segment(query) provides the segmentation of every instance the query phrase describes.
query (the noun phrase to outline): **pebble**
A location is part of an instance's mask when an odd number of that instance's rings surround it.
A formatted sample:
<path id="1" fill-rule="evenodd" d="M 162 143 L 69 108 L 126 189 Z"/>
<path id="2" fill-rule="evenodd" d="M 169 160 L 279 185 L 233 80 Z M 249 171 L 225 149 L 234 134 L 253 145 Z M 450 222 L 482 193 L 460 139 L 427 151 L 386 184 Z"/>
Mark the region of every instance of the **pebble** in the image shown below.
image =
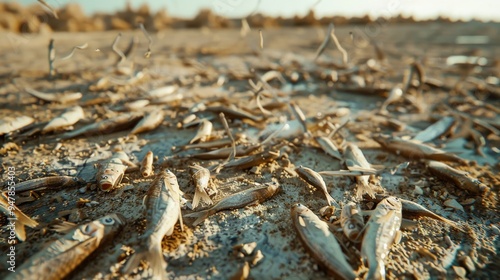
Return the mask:
<path id="1" fill-rule="evenodd" d="M 453 270 L 455 271 L 456 275 L 462 278 L 465 278 L 467 272 L 465 268 L 458 266 L 453 266 Z"/>
<path id="2" fill-rule="evenodd" d="M 472 260 L 469 256 L 464 256 L 460 258 L 459 257 L 459 262 L 462 266 L 466 268 L 469 273 L 475 272 L 476 269 L 475 268 L 474 262 Z"/>
<path id="3" fill-rule="evenodd" d="M 464 210 L 463 206 L 454 199 L 449 199 L 444 202 L 445 207 L 446 206 L 457 210 L 465 211 Z"/>
<path id="4" fill-rule="evenodd" d="M 476 201 L 477 200 L 473 198 L 469 198 L 465 200 L 460 204 L 465 205 L 471 205 L 475 203 Z"/>
<path id="5" fill-rule="evenodd" d="M 495 235 L 499 235 L 500 233 L 500 229 L 495 225 L 493 224 L 490 226 L 492 230 Z"/>
<path id="6" fill-rule="evenodd" d="M 251 261 L 251 263 L 252 267 L 253 267 L 257 265 L 263 260 L 264 256 L 261 251 L 262 250 L 257 250 L 257 253 L 256 251 L 255 255 Z"/>
<path id="7" fill-rule="evenodd" d="M 420 186 L 415 186 L 415 188 L 413 192 L 415 195 L 423 195 L 423 191 L 422 188 L 418 187 Z"/>

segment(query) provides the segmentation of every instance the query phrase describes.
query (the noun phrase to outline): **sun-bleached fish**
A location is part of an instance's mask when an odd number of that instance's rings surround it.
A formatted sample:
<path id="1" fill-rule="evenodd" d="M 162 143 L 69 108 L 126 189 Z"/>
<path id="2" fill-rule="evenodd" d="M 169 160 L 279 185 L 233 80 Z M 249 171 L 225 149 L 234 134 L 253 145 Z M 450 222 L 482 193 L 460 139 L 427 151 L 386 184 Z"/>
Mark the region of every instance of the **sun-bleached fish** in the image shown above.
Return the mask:
<path id="1" fill-rule="evenodd" d="M 261 153 L 257 154 L 251 155 L 237 159 L 228 163 L 224 165 L 224 168 L 228 168 L 245 169 L 260 165 L 261 164 L 265 163 L 270 162 L 277 159 L 279 157 L 280 153 L 279 151 L 270 151 L 266 150 Z"/>
<path id="2" fill-rule="evenodd" d="M 207 217 L 216 213 L 223 210 L 236 209 L 244 207 L 252 204 L 261 203 L 276 194 L 280 188 L 279 184 L 275 182 L 263 184 L 265 186 L 251 188 L 237 193 L 224 198 L 210 208 L 200 211 L 184 215 L 184 217 L 191 218 L 197 218 L 193 223 L 193 227 L 197 225 L 204 221 Z"/>
<path id="3" fill-rule="evenodd" d="M 162 122 L 164 118 L 164 113 L 162 109 L 158 109 L 153 111 L 148 114 L 134 127 L 130 133 L 131 134 L 137 134 L 153 130 L 157 128 Z"/>
<path id="4" fill-rule="evenodd" d="M 135 125 L 141 118 L 141 115 L 136 113 L 126 113 L 111 118 L 103 120 L 99 122 L 90 124 L 80 128 L 73 131 L 68 132 L 61 135 L 60 139 L 69 139 L 77 137 L 82 135 L 89 136 L 99 134 L 108 134 L 114 132 L 123 130 Z"/>
<path id="5" fill-rule="evenodd" d="M 474 194 L 480 194 L 488 192 L 491 189 L 477 179 L 472 177 L 469 173 L 464 171 L 458 170 L 438 161 L 430 161 L 427 165 L 429 170 L 435 175 L 444 180 L 453 182 L 456 186 L 460 188 L 468 191 Z"/>
<path id="6" fill-rule="evenodd" d="M 1 120 L 0 121 L 0 135 L 1 135 L 12 132 L 27 126 L 31 124 L 36 120 L 32 118 L 27 116 L 18 116 L 20 117 L 12 118 L 8 118 Z"/>
<path id="7" fill-rule="evenodd" d="M 338 209 L 340 209 L 340 206 L 330 194 L 327 189 L 326 184 L 320 174 L 309 168 L 302 166 L 300 166 L 295 169 L 295 171 L 299 176 L 302 179 L 314 187 L 322 191 L 326 198 L 329 206 L 334 206 Z"/>
<path id="8" fill-rule="evenodd" d="M 151 279 L 167 279 L 166 272 L 166 263 L 163 256 L 161 242 L 165 235 L 170 235 L 173 233 L 175 224 L 179 221 L 181 216 L 180 207 L 180 192 L 175 175 L 169 171 L 163 170 L 155 179 L 148 190 L 143 202 L 146 209 L 146 220 L 148 221 L 145 232 L 140 238 L 141 245 L 131 257 L 123 268 L 122 273 L 129 274 L 143 261 L 148 261 L 152 272 Z"/>
<path id="9" fill-rule="evenodd" d="M 146 95 L 147 97 L 154 98 L 161 98 L 172 94 L 176 92 L 179 87 L 180 86 L 174 85 L 171 85 L 162 87 L 149 91 Z"/>
<path id="10" fill-rule="evenodd" d="M 404 140 L 398 137 L 394 137 L 387 135 L 376 135 L 372 138 L 380 144 L 383 148 L 396 154 L 401 155 L 407 158 L 412 159 L 426 159 L 438 161 L 447 161 L 456 162 L 464 164 L 467 164 L 467 161 L 461 158 L 456 155 L 430 146 L 419 142 L 414 140 Z"/>
<path id="11" fill-rule="evenodd" d="M 45 133 L 65 128 L 66 127 L 71 126 L 79 121 L 84 118 L 84 113 L 82 107 L 78 106 L 77 106 L 70 108 L 64 112 L 64 113 L 57 117 L 51 120 L 41 131 Z"/>
<path id="12" fill-rule="evenodd" d="M 200 200 L 209 205 L 213 204 L 212 200 L 207 192 L 209 185 L 210 175 L 210 171 L 202 166 L 196 164 L 190 167 L 194 170 L 193 171 L 192 178 L 194 182 L 195 186 L 195 192 L 192 203 L 193 209 L 197 207 L 200 201 Z"/>
<path id="13" fill-rule="evenodd" d="M 205 119 L 203 119 L 199 128 L 195 136 L 190 140 L 189 144 L 192 144 L 199 141 L 202 142 L 203 142 L 209 138 L 212 132 L 213 124 L 209 120 Z"/>
<path id="14" fill-rule="evenodd" d="M 428 127 L 424 130 L 420 132 L 414 137 L 413 136 L 413 140 L 421 141 L 422 143 L 431 141 L 440 136 L 446 133 L 455 122 L 455 118 L 448 116 L 446 116 L 441 119 Z"/>
<path id="15" fill-rule="evenodd" d="M 42 100 L 50 102 L 55 102 L 62 103 L 62 104 L 76 101 L 82 98 L 83 94 L 79 92 L 67 93 L 46 93 L 38 91 L 28 87 L 24 89 L 31 95 Z"/>
<path id="16" fill-rule="evenodd" d="M 15 192 L 20 193 L 28 191 L 51 189 L 57 189 L 74 187 L 79 185 L 85 183 L 82 179 L 76 177 L 70 176 L 51 176 L 49 177 L 38 178 L 17 183 L 15 186 Z"/>
<path id="17" fill-rule="evenodd" d="M 345 161 L 346 167 L 351 171 L 375 171 L 371 166 L 366 159 L 364 155 L 357 145 L 351 143 L 347 143 L 344 149 L 343 153 Z M 356 176 L 357 186 L 357 198 L 360 199 L 362 195 L 366 193 L 372 197 L 375 197 L 375 192 L 374 187 L 370 184 L 368 175 L 364 175 L 362 176 Z"/>
<path id="18" fill-rule="evenodd" d="M 296 204 L 291 208 L 291 213 L 293 225 L 302 243 L 312 257 L 321 265 L 327 269 L 328 273 L 339 279 L 356 279 L 356 275 L 344 256 L 341 247 L 336 238 L 330 230 L 326 222 L 323 221 L 309 209 L 305 206 L 301 204 Z"/>
<path id="19" fill-rule="evenodd" d="M 47 247 L 33 255 L 18 268 L 17 267 L 15 273 L 10 273 L 6 279 L 12 280 L 16 279 L 23 280 L 29 279 L 50 280 L 54 280 L 63 279 L 86 259 L 92 253 L 103 244 L 113 238 L 125 224 L 125 218 L 120 214 L 110 214 L 92 222 L 78 226 L 62 237 L 52 243 Z"/>
<path id="20" fill-rule="evenodd" d="M 357 206 L 354 202 L 350 202 L 345 205 L 342 208 L 340 220 L 341 227 L 346 237 L 351 241 L 357 243 L 361 242 L 360 235 L 365 225 L 362 213 L 358 204 Z"/>
<path id="21" fill-rule="evenodd" d="M 315 137 L 316 142 L 318 143 L 325 153 L 339 160 L 343 159 L 336 145 L 332 142 L 330 138 L 323 136 L 317 136 L 319 137 Z"/>
<path id="22" fill-rule="evenodd" d="M 361 247 L 361 256 L 369 269 L 368 273 L 365 277 L 365 279 L 385 279 L 386 274 L 384 261 L 386 258 L 392 245 L 397 239 L 402 220 L 402 205 L 399 199 L 395 197 L 387 197 L 379 203 L 376 207 L 367 223 Z"/>
<path id="23" fill-rule="evenodd" d="M 153 173 L 153 153 L 152 151 L 148 151 L 144 157 L 144 158 L 141 163 L 140 171 L 143 177 L 148 177 L 152 175 Z"/>
<path id="24" fill-rule="evenodd" d="M 8 222 L 7 225 L 7 229 L 11 231 L 15 231 L 17 238 L 21 241 L 25 241 L 26 237 L 25 226 L 32 228 L 38 227 L 38 222 L 32 219 L 22 212 L 16 205 L 16 201 L 14 197 L 7 195 L 8 190 L 0 195 L 0 211 L 4 213 L 7 217 Z M 8 243 L 11 244 L 10 238 Z"/>
<path id="25" fill-rule="evenodd" d="M 126 153 L 122 151 L 118 151 L 113 154 L 110 158 L 106 160 L 100 165 L 99 170 L 96 175 L 99 187 L 104 191 L 108 192 L 112 190 L 117 188 L 119 184 L 120 184 L 125 172 L 129 166 L 133 166 L 133 163 L 130 162 L 129 158 Z"/>

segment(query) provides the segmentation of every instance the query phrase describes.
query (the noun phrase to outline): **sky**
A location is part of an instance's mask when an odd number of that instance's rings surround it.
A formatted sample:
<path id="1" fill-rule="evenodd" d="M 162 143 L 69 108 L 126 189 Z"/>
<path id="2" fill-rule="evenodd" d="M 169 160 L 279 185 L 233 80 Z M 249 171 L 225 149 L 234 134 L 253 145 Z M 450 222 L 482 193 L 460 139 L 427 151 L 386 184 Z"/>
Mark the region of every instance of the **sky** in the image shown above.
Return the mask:
<path id="1" fill-rule="evenodd" d="M 391 16 L 400 14 L 413 16 L 418 19 L 432 19 L 441 15 L 457 19 L 467 20 L 476 19 L 487 21 L 491 20 L 500 21 L 500 1 L 496 0 L 375 0 L 353 0 L 349 1 L 333 0 L 130 0 L 132 7 L 138 7 L 144 3 L 148 4 L 153 12 L 161 8 L 166 8 L 169 15 L 185 18 L 194 17 L 201 8 L 209 8 L 220 15 L 231 18 L 240 18 L 250 15 L 253 11 L 273 16 L 281 16 L 290 17 L 296 15 L 303 16 L 312 8 L 318 17 L 338 15 L 345 16 L 361 16 L 367 14 L 373 17 L 382 16 Z M 61 7 L 68 3 L 79 3 L 88 15 L 98 12 L 105 12 L 110 13 L 124 8 L 126 1 L 122 0 L 44 0 L 54 7 Z M 35 0 L 17 0 L 23 4 L 28 5 L 38 2 Z"/>

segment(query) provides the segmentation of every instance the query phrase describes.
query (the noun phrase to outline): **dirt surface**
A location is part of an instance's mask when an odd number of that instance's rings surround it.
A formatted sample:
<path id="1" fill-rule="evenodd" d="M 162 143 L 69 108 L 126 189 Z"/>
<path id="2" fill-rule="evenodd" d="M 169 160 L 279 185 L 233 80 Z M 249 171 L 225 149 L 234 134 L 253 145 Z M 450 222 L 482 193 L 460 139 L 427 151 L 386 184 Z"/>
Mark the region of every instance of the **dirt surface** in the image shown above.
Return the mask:
<path id="1" fill-rule="evenodd" d="M 412 137 L 444 116 L 455 116 L 453 112 L 463 112 L 468 118 L 458 118 L 459 127 L 467 127 L 467 120 L 482 120 L 499 129 L 500 88 L 498 83 L 500 49 L 499 24 L 467 23 L 445 24 L 428 23 L 416 25 L 383 26 L 366 35 L 366 26 L 349 26 L 336 29 L 336 34 L 349 55 L 349 66 L 341 70 L 342 57 L 332 43 L 315 63 L 315 53 L 324 37 L 325 28 L 291 28 L 264 30 L 262 51 L 257 29 L 242 39 L 239 30 L 211 30 L 207 29 L 164 31 L 154 35 L 151 58 L 144 58 L 148 43 L 140 31 L 123 33 L 118 46 L 123 50 L 134 35 L 140 42 L 128 58 L 144 76 L 133 84 L 127 76 L 115 74 L 117 55 L 110 49 L 117 32 L 89 33 L 53 33 L 57 58 L 68 54 L 73 46 L 88 43 L 88 49 L 77 51 L 71 59 L 55 61 L 57 76 L 48 78 L 47 48 L 50 38 L 43 35 L 0 34 L 0 120 L 24 115 L 34 118 L 36 123 L 47 122 L 71 106 L 81 105 L 86 116 L 75 128 L 124 113 L 123 105 L 145 97 L 147 91 L 168 85 L 177 84 L 183 99 L 144 107 L 137 112 L 146 113 L 161 107 L 166 114 L 158 129 L 135 136 L 128 135 L 133 126 L 117 132 L 59 140 L 63 132 L 26 136 L 27 129 L 0 136 L 0 144 L 16 143 L 19 149 L 3 149 L 0 159 L 3 177 L 8 167 L 15 167 L 15 182 L 56 175 L 78 176 L 88 183 L 75 188 L 37 192 L 37 200 L 18 205 L 22 211 L 40 223 L 37 229 L 27 228 L 27 241 L 15 244 L 17 267 L 30 256 L 62 235 L 47 228 L 56 218 L 80 224 L 111 213 L 120 213 L 126 217 L 128 224 L 111 242 L 105 244 L 70 275 L 67 279 L 137 279 L 146 274 L 142 268 L 136 275 L 122 276 L 119 271 L 131 252 L 139 247 L 138 237 L 143 233 L 146 223 L 141 201 L 154 177 L 144 178 L 136 171 L 125 174 L 119 189 L 106 193 L 95 187 L 96 164 L 110 157 L 117 148 L 126 152 L 134 163 L 139 163 L 150 149 L 155 155 L 155 172 L 167 167 L 176 175 L 185 198 L 191 202 L 195 190 L 189 166 L 195 163 L 208 167 L 224 160 L 200 160 L 189 157 L 203 150 L 178 151 L 196 134 L 197 126 L 183 128 L 179 125 L 196 102 L 210 106 L 237 106 L 260 118 L 263 114 L 258 108 L 248 79 L 258 82 L 257 77 L 273 69 L 281 72 L 287 82 L 270 81 L 272 89 L 266 89 L 261 101 L 270 114 L 262 122 L 228 116 L 232 134 L 247 137 L 238 141 L 259 142 L 271 125 L 295 119 L 287 104 L 291 100 L 303 110 L 311 136 L 327 136 L 333 129 L 328 123 L 335 125 L 351 120 L 331 138 L 339 147 L 344 140 L 359 145 L 370 164 L 388 167 L 376 177 L 382 192 L 413 201 L 444 217 L 459 223 L 466 230 L 460 231 L 438 221 L 422 217 L 414 229 L 402 231 L 401 243 L 393 245 L 385 262 L 388 279 L 496 279 L 500 277 L 498 250 L 500 221 L 497 196 L 500 184 L 499 169 L 499 135 L 481 127 L 471 126 L 486 140 L 479 156 L 471 134 L 444 135 L 428 143 L 470 161 L 469 165 L 449 163 L 453 167 L 466 171 L 489 187 L 491 191 L 484 195 L 475 195 L 431 174 L 422 160 L 405 158 L 381 149 L 371 137 L 376 133 Z M 280 183 L 281 192 L 261 204 L 217 213 L 195 227 L 188 225 L 183 233 L 177 226 L 173 235 L 163 238 L 163 252 L 171 279 L 229 279 L 253 256 L 242 257 L 234 253 L 233 245 L 255 242 L 265 258 L 250 269 L 250 279 L 329 279 L 328 275 L 305 250 L 293 229 L 290 214 L 291 205 L 300 202 L 317 214 L 327 204 L 324 195 L 297 177 L 293 170 L 301 164 L 316 171 L 345 169 L 343 163 L 322 151 L 312 137 L 300 131 L 284 138 L 277 137 L 267 144 L 268 149 L 281 152 L 277 160 L 244 170 L 223 169 L 210 180 L 218 191 L 214 201 L 250 187 L 271 181 Z M 413 85 L 406 95 L 413 98 L 399 100 L 388 106 L 386 114 L 379 111 L 390 90 L 402 82 L 404 74 L 415 60 L 421 64 L 427 77 L 442 81 L 440 86 L 423 85 L 421 99 Z M 342 204 L 355 199 L 356 180 L 345 177 L 324 177 L 331 195 Z M 83 98 L 69 104 L 42 101 L 26 93 L 26 86 L 47 93 L 82 92 Z M 362 278 L 367 271 L 360 258 L 360 244 L 349 243 L 340 230 L 335 235 L 345 245 L 344 252 L 353 268 Z M 465 54 L 487 58 L 487 64 L 473 67 L 445 64 L 448 56 Z M 216 112 L 202 111 L 196 115 L 210 118 L 214 126 L 212 138 L 228 138 Z M 464 35 L 483 35 L 489 38 L 487 45 L 456 44 L 456 37 Z M 2 252 L 7 252 L 7 221 L 2 214 L 0 231 Z M 381 91 L 360 90 L 348 91 L 355 83 L 354 74 L 365 79 L 365 89 L 377 88 Z M 392 118 L 408 126 L 399 132 L 386 123 Z M 463 205 L 463 211 L 445 206 L 444 202 L 452 198 Z M 368 38 L 374 40 L 386 57 L 378 57 Z M 98 80 L 111 75 L 114 80 L 103 86 L 98 86 Z M 0 256 L 2 276 L 6 271 L 6 254 Z M 475 85 L 466 81 L 467 77 L 475 77 L 484 84 Z M 91 204 L 76 204 L 80 198 L 96 202 Z M 368 209 L 374 204 L 362 200 L 362 209 Z M 332 81 L 332 71 L 336 71 L 339 81 Z M 473 265 L 464 265 L 467 255 Z M 192 212 L 187 206 L 183 214 Z"/>

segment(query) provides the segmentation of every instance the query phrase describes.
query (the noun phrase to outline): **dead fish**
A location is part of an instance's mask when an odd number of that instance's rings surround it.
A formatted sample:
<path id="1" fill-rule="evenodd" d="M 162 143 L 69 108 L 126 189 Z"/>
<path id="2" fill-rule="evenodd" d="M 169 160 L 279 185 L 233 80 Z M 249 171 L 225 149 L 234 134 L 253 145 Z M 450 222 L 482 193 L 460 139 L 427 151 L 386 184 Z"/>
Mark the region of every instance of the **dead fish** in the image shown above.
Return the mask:
<path id="1" fill-rule="evenodd" d="M 148 222 L 145 232 L 140 238 L 141 242 L 141 247 L 131 257 L 123 268 L 122 272 L 129 275 L 143 260 L 148 261 L 152 271 L 152 279 L 167 279 L 166 270 L 167 265 L 164 259 L 161 244 L 162 240 L 165 235 L 170 235 L 173 233 L 175 224 L 178 222 L 181 214 L 180 210 L 179 191 L 180 193 L 175 175 L 169 171 L 164 170 L 159 174 L 151 185 L 144 199 L 143 203 L 146 208 L 146 219 Z"/>
<path id="2" fill-rule="evenodd" d="M 460 188 L 468 191 L 474 194 L 481 194 L 489 192 L 490 188 L 483 184 L 478 179 L 474 178 L 467 172 L 455 169 L 443 163 L 435 161 L 430 161 L 427 165 L 430 171 L 435 175 L 444 180 L 453 182 L 456 186 Z"/>
<path id="3" fill-rule="evenodd" d="M 211 106 L 213 107 L 208 107 L 204 110 L 220 114 L 222 111 L 226 117 L 231 118 L 244 119 L 248 119 L 254 122 L 259 122 L 263 120 L 263 119 L 245 112 L 239 109 L 232 109 L 227 107 L 221 106 Z"/>
<path id="4" fill-rule="evenodd" d="M 53 242 L 47 247 L 33 255 L 5 279 L 11 280 L 16 279 L 45 279 L 49 280 L 62 279 L 75 269 L 79 265 L 92 253 L 103 244 L 111 239 L 122 229 L 126 222 L 125 218 L 120 214 L 110 214 L 92 222 L 79 226 L 57 240 Z"/>
<path id="5" fill-rule="evenodd" d="M 20 116 L 12 119 L 11 118 L 0 120 L 0 135 L 1 135 L 15 131 L 27 126 L 31 124 L 36 120 L 32 118 L 27 116 Z"/>
<path id="6" fill-rule="evenodd" d="M 82 98 L 83 94 L 79 92 L 69 93 L 62 93 L 54 94 L 44 93 L 33 89 L 26 86 L 25 90 L 31 95 L 39 99 L 50 102 L 56 102 L 64 104 L 76 101 Z"/>
<path id="7" fill-rule="evenodd" d="M 153 130 L 157 128 L 162 122 L 164 118 L 164 113 L 162 109 L 158 109 L 153 111 L 148 114 L 134 127 L 130 133 L 131 134 L 133 135 Z"/>
<path id="8" fill-rule="evenodd" d="M 207 190 L 209 186 L 210 174 L 209 170 L 199 165 L 196 164 L 190 167 L 193 168 L 194 172 L 192 175 L 192 178 L 195 184 L 195 192 L 192 203 L 193 209 L 197 207 L 201 199 L 205 203 L 209 205 L 213 204 L 213 202 L 209 195 L 208 196 Z"/>
<path id="9" fill-rule="evenodd" d="M 388 97 L 384 102 L 381 107 L 380 111 L 383 112 L 387 112 L 387 106 L 396 101 L 400 99 L 403 95 L 403 90 L 399 87 L 394 87 L 390 92 Z"/>
<path id="10" fill-rule="evenodd" d="M 440 161 L 447 161 L 456 162 L 464 164 L 467 164 L 467 161 L 455 155 L 436 148 L 434 148 L 425 144 L 410 140 L 404 140 L 398 137 L 392 137 L 388 135 L 376 135 L 372 138 L 380 144 L 383 148 L 392 152 L 410 159 L 426 159 Z"/>
<path id="11" fill-rule="evenodd" d="M 344 149 L 343 153 L 345 161 L 346 167 L 351 171 L 365 171 L 369 172 L 374 170 L 371 165 L 366 159 L 364 155 L 357 145 L 351 143 L 347 143 Z M 373 187 L 369 182 L 369 175 L 365 175 L 356 177 L 357 185 L 357 195 L 358 199 L 362 197 L 362 195 L 366 193 L 372 197 L 376 196 L 375 195 L 375 191 Z"/>
<path id="12" fill-rule="evenodd" d="M 153 173 L 153 153 L 152 151 L 148 151 L 144 157 L 144 158 L 141 163 L 141 166 L 140 171 L 143 177 L 148 177 L 152 175 Z"/>
<path id="13" fill-rule="evenodd" d="M 190 140 L 189 144 L 192 144 L 198 141 L 203 142 L 209 138 L 211 134 L 213 126 L 212 122 L 206 119 L 203 119 L 199 128 L 195 136 Z"/>
<path id="14" fill-rule="evenodd" d="M 126 170 L 129 166 L 133 165 L 129 160 L 129 158 L 126 153 L 122 151 L 118 151 L 113 154 L 111 158 L 107 159 L 104 163 L 100 164 L 99 170 L 96 177 L 98 184 L 102 191 L 108 192 L 114 189 L 118 188 L 119 183 L 120 184 Z"/>
<path id="15" fill-rule="evenodd" d="M 299 176 L 299 177 L 305 181 L 309 184 L 323 192 L 327 200 L 329 205 L 332 206 L 337 207 L 335 208 L 340 209 L 339 205 L 335 200 L 329 193 L 327 189 L 326 185 L 322 177 L 316 172 L 309 168 L 301 166 L 300 166 L 294 170 Z"/>
<path id="16" fill-rule="evenodd" d="M 232 151 L 233 153 L 233 149 L 234 148 L 231 147 L 227 148 L 223 148 L 203 153 L 195 154 L 191 155 L 191 157 L 199 159 L 209 160 L 214 159 L 223 159 L 228 158 L 231 153 Z M 235 157 L 239 157 L 247 155 L 260 148 L 262 144 L 251 144 L 249 145 L 240 145 L 236 146 L 236 152 Z"/>
<path id="17" fill-rule="evenodd" d="M 207 142 L 185 145 L 178 148 L 179 150 L 198 149 L 211 149 L 228 146 L 232 143 L 231 139 L 227 138 L 222 138 L 224 139 L 220 139 Z"/>
<path id="18" fill-rule="evenodd" d="M 318 143 L 325 153 L 339 160 L 343 159 L 338 149 L 334 143 L 332 142 L 330 138 L 323 136 L 318 136 L 320 137 L 315 137 L 316 142 Z"/>
<path id="19" fill-rule="evenodd" d="M 385 266 L 384 261 L 387 256 L 391 246 L 396 240 L 399 234 L 402 218 L 402 205 L 398 198 L 394 197 L 387 197 L 379 203 L 373 212 L 366 226 L 361 248 L 361 254 L 363 259 L 368 265 L 369 270 L 367 276 L 366 274 L 365 279 L 385 279 Z"/>
<path id="20" fill-rule="evenodd" d="M 448 131 L 455 121 L 456 120 L 452 117 L 446 116 L 448 117 L 444 117 L 438 121 L 428 127 L 424 130 L 418 133 L 413 139 L 414 140 L 420 141 L 423 143 L 431 141 L 440 136 L 444 134 Z"/>
<path id="21" fill-rule="evenodd" d="M 146 95 L 148 97 L 156 99 L 158 98 L 162 98 L 166 96 L 170 95 L 176 92 L 179 87 L 180 86 L 174 85 L 168 85 L 170 86 L 166 86 L 158 88 L 154 90 L 149 91 Z"/>
<path id="22" fill-rule="evenodd" d="M 32 228 L 38 227 L 38 222 L 32 219 L 22 212 L 16 205 L 16 201 L 13 196 L 9 196 L 7 191 L 0 194 L 0 211 L 4 213 L 7 217 L 8 222 L 7 229 L 11 231 L 13 230 L 20 241 L 25 241 L 26 237 L 25 226 Z M 11 238 L 9 237 L 8 243 L 11 244 Z"/>
<path id="23" fill-rule="evenodd" d="M 303 126 L 299 120 L 292 120 L 287 122 L 284 124 L 279 123 L 273 124 L 269 124 L 264 130 L 259 133 L 259 140 L 267 139 L 272 137 L 276 139 L 293 139 L 302 136 L 304 133 Z"/>
<path id="24" fill-rule="evenodd" d="M 292 221 L 295 229 L 302 243 L 312 257 L 320 264 L 327 269 L 328 273 L 340 279 L 356 279 L 356 275 L 350 265 L 345 258 L 341 248 L 336 238 L 329 229 L 328 224 L 322 220 L 309 209 L 305 206 L 301 204 L 295 204 L 291 210 Z"/>
<path id="25" fill-rule="evenodd" d="M 131 102 L 129 102 L 123 105 L 124 108 L 130 111 L 133 111 L 141 109 L 148 105 L 150 102 L 149 100 L 145 99 L 141 99 Z"/>
<path id="26" fill-rule="evenodd" d="M 77 137 L 82 135 L 89 136 L 97 134 L 108 134 L 114 132 L 123 130 L 132 126 L 136 124 L 140 120 L 141 116 L 140 114 L 132 113 L 126 113 L 118 116 L 95 123 L 87 125 L 76 130 L 69 132 L 65 133 L 61 135 L 60 139 L 69 139 Z"/>
<path id="27" fill-rule="evenodd" d="M 247 156 L 243 158 L 237 159 L 228 163 L 223 166 L 226 168 L 245 169 L 260 165 L 264 163 L 270 162 L 275 160 L 279 157 L 280 153 L 279 151 L 265 151 L 263 152 L 258 154 Z"/>
<path id="28" fill-rule="evenodd" d="M 64 112 L 64 113 L 57 117 L 51 120 L 41 131 L 45 133 L 57 130 L 68 127 L 73 125 L 79 121 L 84 118 L 84 113 L 82 107 L 78 106 L 77 106 L 70 108 Z"/>
<path id="29" fill-rule="evenodd" d="M 361 233 L 364 227 L 364 221 L 363 216 L 359 207 L 359 205 L 357 205 L 353 202 L 350 202 L 345 205 L 342 208 L 340 220 L 341 227 L 346 237 L 351 241 L 356 243 L 360 242 Z"/>
<path id="30" fill-rule="evenodd" d="M 21 182 L 16 184 L 16 188 L 15 189 L 16 193 L 20 193 L 28 191 L 37 191 L 49 189 L 53 190 L 58 189 L 74 187 L 84 183 L 84 181 L 76 177 L 68 176 L 53 176 L 47 177 L 39 178 Z"/>
<path id="31" fill-rule="evenodd" d="M 216 213 L 223 210 L 236 209 L 244 207 L 248 205 L 256 204 L 261 203 L 276 194 L 280 188 L 279 184 L 275 182 L 263 184 L 265 186 L 252 188 L 245 190 L 224 198 L 212 207 L 208 209 L 197 212 L 192 213 L 185 215 L 185 217 L 192 218 L 197 218 L 193 223 L 193 227 L 197 225 L 204 221 L 207 217 Z"/>
<path id="32" fill-rule="evenodd" d="M 307 126 L 305 114 L 303 112 L 297 104 L 293 102 L 290 102 L 290 106 L 295 117 L 300 123 L 302 127 L 304 133 L 308 134 L 309 132 Z"/>

